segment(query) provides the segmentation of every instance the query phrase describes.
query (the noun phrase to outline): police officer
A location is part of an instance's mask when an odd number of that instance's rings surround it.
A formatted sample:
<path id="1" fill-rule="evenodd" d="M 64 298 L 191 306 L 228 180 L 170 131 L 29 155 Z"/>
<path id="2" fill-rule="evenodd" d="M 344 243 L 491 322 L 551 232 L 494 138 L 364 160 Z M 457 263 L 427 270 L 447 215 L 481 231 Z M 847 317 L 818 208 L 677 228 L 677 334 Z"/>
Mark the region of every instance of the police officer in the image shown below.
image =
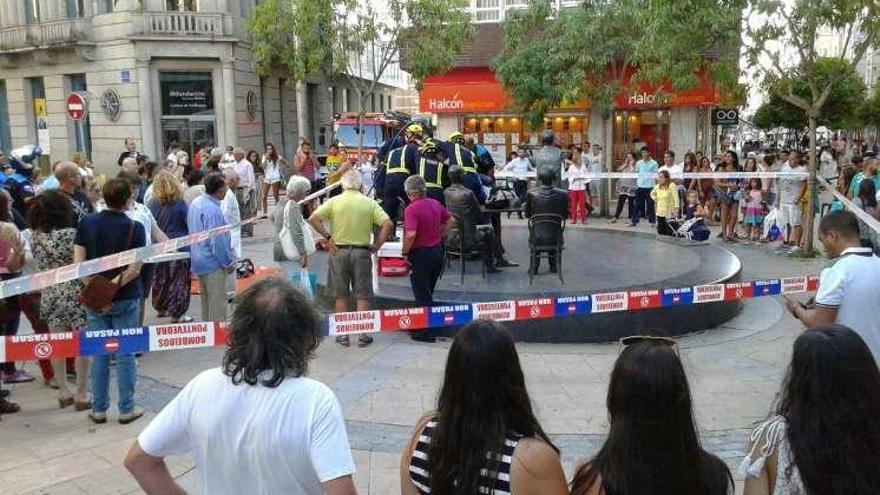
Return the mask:
<path id="1" fill-rule="evenodd" d="M 24 147 L 13 150 L 11 163 L 15 172 L 12 175 L 7 177 L 3 187 L 7 189 L 11 196 L 13 201 L 12 207 L 23 214 L 27 211 L 27 205 L 35 195 L 34 183 L 33 182 L 34 166 L 32 162 L 43 152 L 39 147 L 33 145 L 29 145 Z"/>
<path id="2" fill-rule="evenodd" d="M 420 155 L 416 172 L 420 176 L 424 179 L 427 188 L 426 196 L 444 204 L 444 199 L 443 190 L 449 185 L 448 170 L 448 166 L 445 155 L 439 146 L 437 141 L 429 138 L 425 140 L 419 150 Z"/>
<path id="3" fill-rule="evenodd" d="M 411 123 L 405 128 L 404 137 L 406 144 L 389 152 L 383 168 L 384 174 L 382 181 L 384 185 L 382 195 L 382 207 L 393 222 L 397 221 L 402 202 L 405 202 L 404 182 L 417 168 L 419 157 L 418 149 L 420 145 L 424 127 L 417 123 Z"/>
<path id="4" fill-rule="evenodd" d="M 487 198 L 476 164 L 476 158 L 473 152 L 465 146 L 465 139 L 461 132 L 455 131 L 449 135 L 447 142 L 439 142 L 440 148 L 449 159 L 449 167 L 454 166 L 460 167 L 463 173 L 462 184 L 473 192 L 480 204 L 484 204 Z"/>

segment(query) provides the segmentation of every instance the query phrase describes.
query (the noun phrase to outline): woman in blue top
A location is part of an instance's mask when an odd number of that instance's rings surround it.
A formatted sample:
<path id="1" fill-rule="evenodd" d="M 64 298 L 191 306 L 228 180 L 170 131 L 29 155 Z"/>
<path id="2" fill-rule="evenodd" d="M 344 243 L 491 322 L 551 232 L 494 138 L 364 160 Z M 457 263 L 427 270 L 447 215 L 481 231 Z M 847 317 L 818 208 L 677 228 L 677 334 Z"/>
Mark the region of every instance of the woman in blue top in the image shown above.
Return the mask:
<path id="1" fill-rule="evenodd" d="M 155 282 L 152 287 L 152 304 L 160 317 L 170 316 L 173 324 L 182 320 L 191 321 L 189 317 L 184 316 L 190 305 L 190 259 L 181 259 L 158 264 L 156 268 Z M 160 229 L 171 239 L 188 235 L 187 219 L 188 207 L 183 198 L 182 185 L 168 172 L 160 172 L 153 181 L 153 195 L 149 207 Z M 188 251 L 188 247 L 182 247 L 180 251 Z"/>

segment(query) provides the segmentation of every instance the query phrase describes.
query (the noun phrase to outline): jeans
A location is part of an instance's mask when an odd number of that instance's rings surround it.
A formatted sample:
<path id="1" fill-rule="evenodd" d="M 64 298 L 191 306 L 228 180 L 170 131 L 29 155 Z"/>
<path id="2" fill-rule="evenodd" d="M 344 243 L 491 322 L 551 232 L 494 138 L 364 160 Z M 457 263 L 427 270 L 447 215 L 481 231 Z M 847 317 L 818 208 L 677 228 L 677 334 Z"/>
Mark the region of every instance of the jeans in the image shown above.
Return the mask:
<path id="1" fill-rule="evenodd" d="M 636 193 L 635 202 L 635 207 L 632 216 L 632 224 L 638 224 L 640 216 L 646 216 L 650 224 L 654 224 L 656 220 L 655 215 L 655 207 L 654 202 L 650 195 L 652 188 L 638 188 Z"/>
<path id="2" fill-rule="evenodd" d="M 108 312 L 102 314 L 98 314 L 86 308 L 88 330 L 124 329 L 138 327 L 140 304 L 140 298 L 115 301 Z M 137 368 L 135 356 L 129 353 L 118 353 L 116 357 L 116 374 L 118 390 L 118 409 L 120 414 L 132 413 L 134 407 L 134 395 L 137 376 Z M 98 413 L 105 413 L 109 407 L 109 381 L 110 355 L 93 357 L 91 376 L 93 412 Z"/>
<path id="3" fill-rule="evenodd" d="M 409 260 L 411 264 L 411 269 L 410 276 L 412 289 L 415 301 L 418 306 L 433 306 L 433 293 L 437 282 L 443 270 L 444 258 L 444 250 L 440 245 L 435 247 L 414 249 L 409 255 Z"/>

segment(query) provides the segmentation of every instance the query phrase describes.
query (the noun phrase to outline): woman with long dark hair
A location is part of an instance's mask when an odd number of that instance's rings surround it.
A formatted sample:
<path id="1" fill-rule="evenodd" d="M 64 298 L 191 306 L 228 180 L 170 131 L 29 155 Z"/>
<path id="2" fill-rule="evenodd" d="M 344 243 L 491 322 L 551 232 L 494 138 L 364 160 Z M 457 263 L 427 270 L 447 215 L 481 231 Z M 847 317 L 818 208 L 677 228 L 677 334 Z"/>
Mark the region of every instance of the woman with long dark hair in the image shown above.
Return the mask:
<path id="1" fill-rule="evenodd" d="M 557 450 L 542 429 L 534 415 L 513 339 L 501 324 L 487 320 L 477 320 L 463 328 L 455 337 L 448 356 L 443 384 L 439 396 L 437 410 L 426 415 L 418 424 L 401 458 L 401 491 L 403 495 L 472 495 L 477 493 L 555 495 L 568 493 Z"/>
<path id="2" fill-rule="evenodd" d="M 697 173 L 699 167 L 696 156 L 693 152 L 687 151 L 684 156 L 683 167 L 683 173 Z M 685 191 L 696 190 L 697 180 L 686 178 L 683 181 Z"/>
<path id="3" fill-rule="evenodd" d="M 880 211 L 876 196 L 876 187 L 873 180 L 864 180 L 859 184 L 858 196 L 853 199 L 853 203 L 880 222 Z M 870 247 L 875 250 L 878 249 L 878 241 L 880 241 L 880 235 L 870 227 L 867 223 L 859 219 L 860 238 L 864 247 Z"/>
<path id="4" fill-rule="evenodd" d="M 705 207 L 707 215 L 706 222 L 709 225 L 716 225 L 715 220 L 715 216 L 717 200 L 714 179 L 704 178 L 699 178 L 696 187 L 698 190 L 701 204 Z M 700 159 L 698 172 L 702 174 L 708 174 L 713 172 L 710 159 L 704 156 Z"/>
<path id="5" fill-rule="evenodd" d="M 31 244 L 34 258 L 40 272 L 73 264 L 73 249 L 77 232 L 77 213 L 71 201 L 62 191 L 47 191 L 34 198 L 28 214 L 32 230 Z M 80 280 L 74 280 L 42 288 L 39 309 L 40 319 L 46 323 L 51 333 L 78 332 L 87 326 L 85 310 L 76 299 L 83 286 Z M 61 409 L 73 405 L 76 411 L 91 409 L 88 393 L 88 384 L 90 361 L 89 357 L 77 357 L 75 361 L 76 379 L 76 393 L 71 393 L 65 378 L 66 366 L 66 359 L 56 359 L 51 362 L 59 389 L 58 403 Z"/>
<path id="6" fill-rule="evenodd" d="M 673 340 L 654 337 L 629 337 L 622 340 L 623 349 L 612 371 L 607 396 L 610 430 L 604 445 L 596 456 L 578 469 L 572 483 L 572 495 L 726 495 L 733 492 L 733 480 L 724 462 L 701 447 L 693 415 L 691 396 L 687 378 Z"/>
<path id="7" fill-rule="evenodd" d="M 617 189 L 618 197 L 615 215 L 611 223 L 616 223 L 619 219 L 625 203 L 627 204 L 629 213 L 627 218 L 632 218 L 633 205 L 637 188 L 636 178 L 622 178 L 617 180 Z M 630 150 L 626 155 L 625 161 L 616 171 L 626 173 L 635 173 L 635 164 L 638 160 L 636 153 Z"/>
<path id="8" fill-rule="evenodd" d="M 261 161 L 261 167 L 263 170 L 263 186 L 262 202 L 263 214 L 266 215 L 268 210 L 268 198 L 270 193 L 273 195 L 277 206 L 280 200 L 280 193 L 281 189 L 286 182 L 283 171 L 284 163 L 284 159 L 280 156 L 272 143 L 265 143 L 265 152 Z"/>
<path id="9" fill-rule="evenodd" d="M 721 232 L 719 237 L 723 238 L 725 242 L 736 242 L 736 228 L 738 217 L 738 211 L 741 194 L 740 187 L 740 179 L 726 178 L 721 178 L 716 181 L 716 189 L 719 200 L 721 212 Z M 733 150 L 727 150 L 722 158 L 721 174 L 727 173 L 739 172 L 740 168 L 737 154 Z"/>
<path id="10" fill-rule="evenodd" d="M 745 477 L 744 495 L 843 495 L 880 493 L 880 372 L 867 345 L 854 331 L 842 325 L 829 325 L 805 331 L 795 340 L 791 361 L 774 416 L 753 431 L 749 452 L 739 469 Z"/>

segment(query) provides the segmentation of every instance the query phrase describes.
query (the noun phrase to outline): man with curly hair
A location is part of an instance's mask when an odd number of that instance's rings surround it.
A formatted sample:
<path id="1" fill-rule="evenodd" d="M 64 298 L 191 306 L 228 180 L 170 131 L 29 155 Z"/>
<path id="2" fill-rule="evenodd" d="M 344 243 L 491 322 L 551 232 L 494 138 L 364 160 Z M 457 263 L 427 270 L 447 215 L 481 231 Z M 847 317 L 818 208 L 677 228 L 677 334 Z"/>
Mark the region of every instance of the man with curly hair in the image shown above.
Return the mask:
<path id="1" fill-rule="evenodd" d="M 147 494 L 173 494 L 184 493 L 171 476 L 164 461 L 166 455 L 192 453 L 201 476 L 201 492 L 213 494 L 275 493 L 356 495 L 352 477 L 354 466 L 341 407 L 333 392 L 324 384 L 306 377 L 307 368 L 321 337 L 320 317 L 309 298 L 282 279 L 268 278 L 257 283 L 241 296 L 231 322 L 227 350 L 221 367 L 203 372 L 194 379 L 169 403 L 140 435 L 125 460 L 125 464 Z"/>

